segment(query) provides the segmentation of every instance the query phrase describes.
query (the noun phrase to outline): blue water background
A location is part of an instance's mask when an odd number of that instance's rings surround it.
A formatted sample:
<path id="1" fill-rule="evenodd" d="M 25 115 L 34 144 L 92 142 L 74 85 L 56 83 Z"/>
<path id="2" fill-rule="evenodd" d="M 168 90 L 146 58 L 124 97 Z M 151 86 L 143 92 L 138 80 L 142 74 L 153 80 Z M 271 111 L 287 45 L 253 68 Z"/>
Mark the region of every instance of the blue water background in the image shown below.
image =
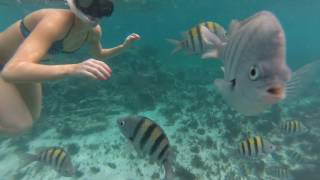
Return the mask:
<path id="1" fill-rule="evenodd" d="M 198 23 L 209 20 L 217 22 L 222 25 L 227 29 L 231 20 L 236 19 L 242 20 L 261 10 L 268 10 L 274 13 L 279 19 L 283 27 L 286 34 L 287 44 L 287 61 L 290 67 L 294 70 L 303 65 L 313 61 L 319 59 L 320 55 L 319 49 L 320 35 L 320 13 L 319 9 L 320 5 L 320 1 L 316 0 L 264 0 L 183 0 L 157 0 L 164 2 L 151 6 L 145 7 L 134 4 L 135 7 L 117 5 L 113 16 L 105 19 L 101 24 L 103 31 L 102 43 L 104 47 L 113 47 L 123 42 L 126 36 L 133 32 L 140 34 L 142 39 L 134 44 L 130 51 L 137 51 L 139 47 L 146 46 L 156 49 L 156 59 L 160 62 L 163 71 L 169 72 L 182 71 L 189 72 L 186 70 L 195 68 L 202 69 L 206 72 L 219 68 L 220 61 L 211 61 L 201 60 L 199 56 L 182 53 L 171 55 L 173 45 L 167 42 L 165 38 L 181 39 L 181 33 Z M 15 7 L 15 2 L 8 6 L 0 5 L 0 31 L 4 30 L 14 22 L 22 18 L 33 10 L 50 7 L 63 7 L 63 5 L 55 5 L 42 3 L 36 4 L 25 4 L 19 7 Z M 75 89 L 75 96 L 80 97 L 75 99 L 81 99 L 88 96 L 81 94 L 89 91 L 90 85 L 88 82 L 88 89 Z M 204 77 L 201 73 L 202 77 L 194 78 L 202 80 L 206 83 L 211 83 L 215 77 L 208 76 Z M 77 56 L 77 62 L 85 60 L 88 56 Z M 98 107 L 106 106 L 105 101 L 100 104 L 94 104 Z M 45 115 L 46 109 L 52 108 L 46 105 L 43 110 Z M 58 64 L 65 62 L 63 60 L 55 62 Z M 96 95 L 96 89 L 90 91 Z M 64 115 L 58 114 L 53 114 L 57 117 Z M 72 100 L 72 96 L 65 99 Z M 193 76 L 201 76 L 195 73 Z M 117 76 L 115 71 L 113 77 Z M 75 105 L 78 101 L 74 100 Z M 49 92 L 46 97 L 50 96 Z M 159 84 L 159 88 L 163 87 Z"/>
<path id="2" fill-rule="evenodd" d="M 203 21 L 210 20 L 218 22 L 227 29 L 232 19 L 243 19 L 261 10 L 268 10 L 274 13 L 279 19 L 285 31 L 287 40 L 287 59 L 289 64 L 293 69 L 319 58 L 319 53 L 318 46 L 320 39 L 319 33 L 320 31 L 319 10 L 320 2 L 316 0 L 307 0 L 303 1 L 295 0 L 285 0 L 281 1 L 275 0 L 262 1 L 258 0 L 247 0 L 237 1 L 229 0 L 221 1 L 203 0 L 199 1 L 191 0 L 187 1 L 177 0 L 171 0 L 151 8 L 136 8 L 124 7 L 116 3 L 115 11 L 111 18 L 107 18 L 101 24 L 104 30 L 102 44 L 106 47 L 111 47 L 121 43 L 126 36 L 132 32 L 138 32 L 142 37 L 140 42 L 136 43 L 136 46 L 145 44 L 155 46 L 161 53 L 161 58 L 164 64 L 182 68 L 192 66 L 208 67 L 208 61 L 199 61 L 198 57 L 181 54 L 174 56 L 169 56 L 173 46 L 165 41 L 166 38 L 170 38 L 181 39 L 181 33 L 196 24 Z M 4 30 L 8 26 L 14 21 L 19 19 L 32 10 L 44 7 L 55 7 L 56 5 L 40 3 L 39 5 L 31 4 L 25 4 L 12 12 L 13 7 L 0 6 L 1 15 L 0 18 L 0 30 Z M 134 5 L 139 7 L 139 4 Z"/>

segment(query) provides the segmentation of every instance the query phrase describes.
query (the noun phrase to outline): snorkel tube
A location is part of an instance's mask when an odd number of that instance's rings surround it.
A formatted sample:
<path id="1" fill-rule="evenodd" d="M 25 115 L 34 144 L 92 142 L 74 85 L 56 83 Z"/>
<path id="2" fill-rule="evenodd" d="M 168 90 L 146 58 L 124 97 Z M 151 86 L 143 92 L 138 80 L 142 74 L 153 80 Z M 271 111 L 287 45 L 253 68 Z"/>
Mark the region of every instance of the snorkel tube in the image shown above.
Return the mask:
<path id="1" fill-rule="evenodd" d="M 86 23 L 87 23 L 94 27 L 95 26 L 98 24 L 99 18 L 95 18 L 85 14 L 79 9 L 76 6 L 74 1 L 76 0 L 66 0 L 69 7 L 72 12 L 79 18 Z"/>

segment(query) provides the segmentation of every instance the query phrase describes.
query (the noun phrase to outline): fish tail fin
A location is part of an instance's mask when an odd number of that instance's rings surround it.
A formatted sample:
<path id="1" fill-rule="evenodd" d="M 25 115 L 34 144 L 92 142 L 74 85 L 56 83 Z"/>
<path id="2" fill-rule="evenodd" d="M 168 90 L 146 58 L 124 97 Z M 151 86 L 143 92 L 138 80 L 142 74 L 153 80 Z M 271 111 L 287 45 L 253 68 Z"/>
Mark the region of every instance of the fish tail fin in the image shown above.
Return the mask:
<path id="1" fill-rule="evenodd" d="M 273 133 L 278 133 L 279 129 L 278 126 L 279 125 L 274 122 L 271 122 L 271 125 L 273 129 L 270 131 Z"/>
<path id="2" fill-rule="evenodd" d="M 173 54 L 174 54 L 182 49 L 182 45 L 180 41 L 173 39 L 166 39 L 168 42 L 175 45 L 175 49 L 172 49 L 174 50 L 170 53 Z"/>
<path id="3" fill-rule="evenodd" d="M 208 50 L 202 54 L 202 58 L 204 59 L 209 58 L 218 58 L 219 56 L 219 50 L 223 47 L 225 43 L 223 43 L 219 37 L 215 34 L 211 32 L 208 28 L 203 25 L 201 25 L 200 28 L 202 36 L 203 41 L 205 46 L 208 47 Z"/>
<path id="4" fill-rule="evenodd" d="M 16 151 L 17 156 L 19 157 L 20 161 L 19 169 L 23 168 L 31 163 L 35 161 L 37 161 L 37 157 L 39 156 L 32 154 L 19 151 Z"/>
<path id="5" fill-rule="evenodd" d="M 174 150 L 170 148 L 169 151 L 168 157 L 167 158 L 164 162 L 165 175 L 164 180 L 174 180 L 175 178 L 175 174 L 173 168 L 173 167 L 175 164 L 176 154 Z"/>
<path id="6" fill-rule="evenodd" d="M 173 164 L 169 162 L 171 161 L 166 160 L 164 163 L 165 172 L 165 176 L 163 180 L 174 180 L 174 176 L 175 177 L 172 165 Z"/>
<path id="7" fill-rule="evenodd" d="M 290 81 L 287 82 L 286 87 L 287 95 L 286 99 L 288 100 L 292 100 L 299 99 L 298 97 L 304 93 L 315 81 L 317 77 L 317 73 L 320 71 L 320 59 L 316 61 L 312 62 L 303 66 L 297 70 L 293 72 Z"/>

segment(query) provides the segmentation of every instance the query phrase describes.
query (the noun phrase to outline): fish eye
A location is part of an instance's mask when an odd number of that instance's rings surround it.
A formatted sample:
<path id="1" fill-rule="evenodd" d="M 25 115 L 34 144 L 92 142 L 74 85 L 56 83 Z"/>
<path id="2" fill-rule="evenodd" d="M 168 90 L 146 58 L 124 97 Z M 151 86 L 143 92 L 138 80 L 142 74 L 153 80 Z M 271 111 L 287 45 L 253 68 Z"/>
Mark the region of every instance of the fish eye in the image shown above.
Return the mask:
<path id="1" fill-rule="evenodd" d="M 123 127 L 125 124 L 124 120 L 123 122 L 122 120 L 120 123 L 120 127 L 121 125 Z"/>
<path id="2" fill-rule="evenodd" d="M 253 81 L 257 80 L 260 74 L 259 75 L 259 71 L 257 67 L 257 66 L 254 65 L 250 67 L 249 75 L 249 79 Z"/>

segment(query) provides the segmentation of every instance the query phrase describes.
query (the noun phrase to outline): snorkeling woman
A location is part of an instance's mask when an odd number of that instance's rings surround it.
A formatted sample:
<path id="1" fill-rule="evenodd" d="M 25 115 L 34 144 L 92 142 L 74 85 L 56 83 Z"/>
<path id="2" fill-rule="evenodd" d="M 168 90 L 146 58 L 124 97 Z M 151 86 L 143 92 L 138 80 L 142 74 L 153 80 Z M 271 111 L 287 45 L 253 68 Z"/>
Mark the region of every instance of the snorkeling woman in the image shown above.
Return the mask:
<path id="1" fill-rule="evenodd" d="M 89 59 L 77 64 L 51 65 L 40 64 L 41 60 L 45 59 L 49 55 L 54 55 L 60 53 L 72 53 L 86 43 L 90 46 L 90 53 L 94 58 L 101 59 L 114 55 L 127 47 L 134 41 L 140 38 L 138 34 L 132 34 L 128 36 L 122 44 L 116 47 L 108 49 L 102 48 L 100 41 L 102 32 L 101 28 L 98 24 L 103 18 L 111 16 L 113 9 L 113 2 L 110 0 L 67 0 L 70 9 L 42 9 L 31 13 L 13 24 L 0 34 L 0 121 L 0 134 L 19 134 L 24 132 L 32 127 L 33 121 L 39 117 L 41 110 L 42 99 L 41 84 L 42 81 L 59 79 L 72 76 L 82 76 L 97 80 L 106 80 L 110 77 L 112 72 L 110 67 L 102 61 L 94 59 Z"/>

